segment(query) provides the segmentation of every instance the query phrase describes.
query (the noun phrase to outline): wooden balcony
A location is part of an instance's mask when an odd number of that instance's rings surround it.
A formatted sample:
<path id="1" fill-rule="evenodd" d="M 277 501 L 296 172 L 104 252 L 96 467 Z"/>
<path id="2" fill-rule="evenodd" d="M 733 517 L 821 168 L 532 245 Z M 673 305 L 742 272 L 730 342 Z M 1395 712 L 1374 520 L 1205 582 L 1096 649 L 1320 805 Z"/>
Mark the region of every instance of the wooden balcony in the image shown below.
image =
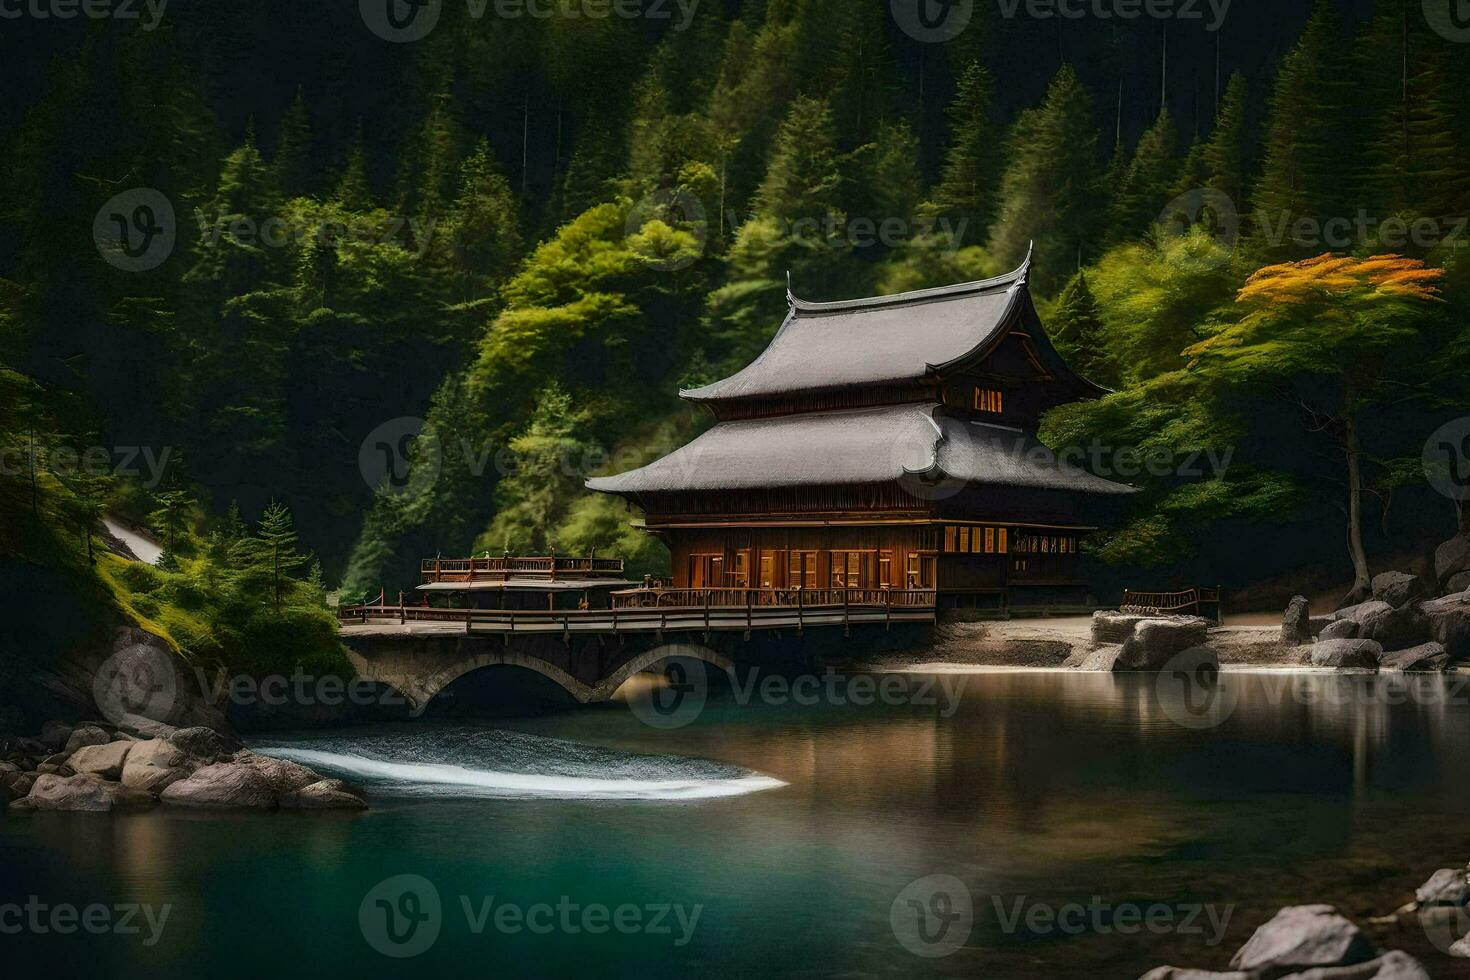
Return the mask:
<path id="1" fill-rule="evenodd" d="M 505 556 L 459 559 L 424 559 L 420 565 L 423 584 L 446 583 L 497 582 L 513 578 L 541 580 L 619 578 L 624 574 L 624 561 L 619 558 L 556 556 L 532 557 Z"/>

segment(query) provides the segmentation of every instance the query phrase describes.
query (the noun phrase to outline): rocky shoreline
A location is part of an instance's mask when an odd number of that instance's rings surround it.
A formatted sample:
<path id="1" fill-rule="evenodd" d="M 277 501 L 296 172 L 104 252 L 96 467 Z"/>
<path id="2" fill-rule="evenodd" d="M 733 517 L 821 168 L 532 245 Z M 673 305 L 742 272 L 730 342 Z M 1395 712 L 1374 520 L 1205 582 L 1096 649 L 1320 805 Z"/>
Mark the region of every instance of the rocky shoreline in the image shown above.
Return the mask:
<path id="1" fill-rule="evenodd" d="M 320 809 L 361 810 L 367 806 L 359 791 L 338 780 L 326 778 L 305 766 L 256 754 L 231 735 L 206 727 L 178 728 L 141 718 L 128 718 L 117 724 L 97 721 L 71 726 L 55 721 L 46 723 L 37 738 L 0 737 L 0 802 L 7 802 L 10 811 L 71 811 L 104 812 L 145 809 L 159 805 L 214 810 Z"/>
<path id="2" fill-rule="evenodd" d="M 1232 958 L 1225 973 L 1163 965 L 1147 973 L 1140 980 L 1427 980 L 1431 975 L 1420 961 L 1404 951 L 1379 949 L 1358 926 L 1329 904 L 1287 906 L 1258 928 Z M 1433 947 L 1451 959 L 1470 959 L 1470 870 L 1453 868 L 1436 871 L 1416 892 L 1414 900 L 1372 923 L 1422 929 Z"/>

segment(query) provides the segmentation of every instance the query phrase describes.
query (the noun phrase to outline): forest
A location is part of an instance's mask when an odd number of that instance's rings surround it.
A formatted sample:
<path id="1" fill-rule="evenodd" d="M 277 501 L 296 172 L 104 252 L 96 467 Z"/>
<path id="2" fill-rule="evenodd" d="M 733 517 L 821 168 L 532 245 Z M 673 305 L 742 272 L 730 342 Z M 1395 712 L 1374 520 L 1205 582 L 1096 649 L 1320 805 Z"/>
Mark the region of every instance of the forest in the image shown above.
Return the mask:
<path id="1" fill-rule="evenodd" d="M 875 295 L 984 278 L 1014 269 L 1034 247 L 1031 287 L 1057 348 L 1111 395 L 1051 412 L 1043 441 L 1143 490 L 1087 548 L 1100 583 L 1257 585 L 1362 590 L 1370 573 L 1423 556 L 1470 521 L 1454 491 L 1460 460 L 1435 454 L 1435 430 L 1470 438 L 1470 99 L 1470 48 L 1412 0 L 1235 3 L 1222 20 L 1036 18 L 1026 5 L 975 3 L 965 29 L 936 41 L 878 0 L 708 0 L 641 17 L 509 17 L 446 1 L 425 37 L 383 40 L 352 6 L 176 4 L 155 25 L 112 20 L 6 23 L 25 50 L 0 72 L 12 80 L 0 132 L 0 581 L 57 620 L 95 604 L 157 629 L 190 656 L 238 665 L 336 661 L 328 597 L 349 601 L 413 586 L 420 558 L 488 552 L 622 554 L 636 574 L 663 572 L 668 558 L 615 499 L 584 491 L 583 479 L 650 461 L 710 424 L 677 391 L 729 375 L 757 355 L 783 320 L 788 287 L 814 301 Z M 157 569 L 122 563 L 95 546 L 106 515 L 152 529 L 167 550 Z M 37 625 L 8 642 L 51 642 L 53 627 Z"/>

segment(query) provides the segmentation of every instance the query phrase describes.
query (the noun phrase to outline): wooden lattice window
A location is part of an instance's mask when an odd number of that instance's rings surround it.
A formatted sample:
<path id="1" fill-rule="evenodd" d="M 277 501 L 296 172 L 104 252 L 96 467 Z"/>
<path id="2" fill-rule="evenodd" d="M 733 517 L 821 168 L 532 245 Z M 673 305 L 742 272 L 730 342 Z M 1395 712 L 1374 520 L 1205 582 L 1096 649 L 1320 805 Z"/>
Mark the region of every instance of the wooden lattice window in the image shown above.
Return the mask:
<path id="1" fill-rule="evenodd" d="M 977 387 L 974 391 L 974 408 L 978 411 L 996 414 L 1002 414 L 1004 410 L 1004 394 L 998 390 Z"/>

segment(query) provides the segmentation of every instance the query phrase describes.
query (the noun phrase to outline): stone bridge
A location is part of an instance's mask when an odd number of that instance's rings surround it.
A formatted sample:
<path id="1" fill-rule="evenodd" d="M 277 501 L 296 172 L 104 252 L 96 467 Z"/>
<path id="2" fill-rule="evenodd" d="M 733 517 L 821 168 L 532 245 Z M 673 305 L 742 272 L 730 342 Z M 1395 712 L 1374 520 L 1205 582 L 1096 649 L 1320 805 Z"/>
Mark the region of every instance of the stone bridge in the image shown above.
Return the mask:
<path id="1" fill-rule="evenodd" d="M 415 713 L 422 713 L 435 697 L 460 678 L 486 667 L 515 667 L 534 672 L 556 684 L 580 705 L 608 701 L 628 679 L 674 657 L 699 660 L 733 677 L 737 668 L 758 667 L 782 672 L 811 669 L 818 663 L 828 663 L 879 650 L 909 648 L 929 642 L 928 627 L 853 627 L 850 639 L 833 630 L 775 633 L 746 640 L 739 634 L 715 633 L 704 644 L 688 639 L 667 640 L 656 634 L 605 636 L 539 634 L 495 635 L 473 634 L 451 625 L 436 629 L 423 624 L 403 626 L 383 624 L 343 628 L 343 639 L 355 668 L 362 677 L 391 687 L 402 695 Z"/>

